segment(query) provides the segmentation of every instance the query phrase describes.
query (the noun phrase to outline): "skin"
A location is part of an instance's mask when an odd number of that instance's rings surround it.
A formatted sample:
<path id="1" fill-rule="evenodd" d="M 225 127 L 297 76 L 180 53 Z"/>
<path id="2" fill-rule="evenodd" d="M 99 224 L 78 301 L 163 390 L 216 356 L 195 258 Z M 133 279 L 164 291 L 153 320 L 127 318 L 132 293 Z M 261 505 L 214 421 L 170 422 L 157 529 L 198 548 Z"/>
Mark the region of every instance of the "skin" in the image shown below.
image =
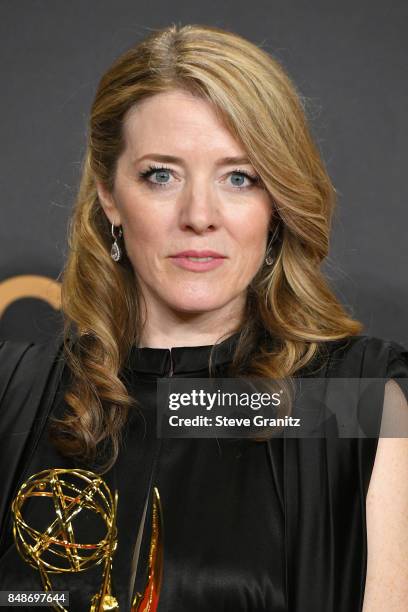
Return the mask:
<path id="1" fill-rule="evenodd" d="M 389 437 L 380 437 L 366 501 L 367 519 L 367 571 L 363 612 L 406 612 L 408 604 L 408 430 L 408 407 L 407 400 L 395 380 L 390 380 L 385 387 L 383 417 L 380 435 Z M 407 437 L 395 438 L 396 433 Z"/>
<path id="2" fill-rule="evenodd" d="M 250 163 L 220 163 L 226 157 L 246 157 L 246 152 L 219 120 L 209 102 L 180 89 L 152 96 L 130 109 L 124 121 L 125 148 L 118 160 L 113 190 L 108 192 L 101 183 L 97 184 L 99 199 L 110 222 L 122 226 L 126 250 L 138 279 L 146 306 L 146 321 L 142 333 L 140 346 L 163 347 L 205 345 L 214 344 L 219 337 L 229 331 L 233 332 L 241 320 L 248 286 L 264 261 L 272 213 L 271 197 L 260 182 L 254 184 L 236 169 L 258 176 Z M 188 249 L 216 251 L 227 257 L 220 267 L 203 273 L 178 268 L 168 256 Z M 151 166 L 168 168 L 144 179 L 139 175 Z M 178 162 L 158 161 L 157 154 L 178 157 Z"/>

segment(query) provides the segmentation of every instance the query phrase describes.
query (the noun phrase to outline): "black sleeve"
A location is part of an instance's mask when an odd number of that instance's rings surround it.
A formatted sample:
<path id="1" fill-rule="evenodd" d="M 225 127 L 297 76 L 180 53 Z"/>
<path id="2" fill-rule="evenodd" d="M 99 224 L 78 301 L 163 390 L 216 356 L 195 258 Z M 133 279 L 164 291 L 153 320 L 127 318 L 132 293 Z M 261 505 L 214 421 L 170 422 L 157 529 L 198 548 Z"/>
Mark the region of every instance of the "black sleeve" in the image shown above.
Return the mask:
<path id="1" fill-rule="evenodd" d="M 9 506 L 28 461 L 34 451 L 40 433 L 45 423 L 62 373 L 62 342 L 54 340 L 48 343 L 38 344 L 6 341 L 0 342 L 0 549 L 4 527 L 9 511 Z"/>
<path id="2" fill-rule="evenodd" d="M 390 342 L 390 347 L 388 361 L 386 378 L 403 379 L 397 382 L 404 392 L 408 400 L 408 349 L 396 342 Z"/>
<path id="3" fill-rule="evenodd" d="M 382 413 L 381 428 L 380 435 L 384 437 L 408 437 L 408 352 L 402 345 L 392 341 L 390 345 L 386 376 L 387 382 L 385 386 L 384 403 Z"/>

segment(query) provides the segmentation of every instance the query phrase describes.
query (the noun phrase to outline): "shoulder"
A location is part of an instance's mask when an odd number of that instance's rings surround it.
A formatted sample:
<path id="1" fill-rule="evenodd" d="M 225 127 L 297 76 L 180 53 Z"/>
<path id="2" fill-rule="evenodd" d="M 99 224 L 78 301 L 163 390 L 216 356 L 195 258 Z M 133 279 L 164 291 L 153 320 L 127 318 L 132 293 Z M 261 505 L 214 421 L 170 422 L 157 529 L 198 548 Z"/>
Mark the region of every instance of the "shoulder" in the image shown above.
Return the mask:
<path id="1" fill-rule="evenodd" d="M 327 376 L 358 378 L 363 377 L 370 378 L 387 377 L 408 378 L 408 349 L 401 344 L 393 340 L 366 335 L 359 335 L 345 338 L 340 340 L 322 343 L 319 348 L 318 361 L 325 366 Z"/>
<path id="2" fill-rule="evenodd" d="M 20 341 L 0 340 L 0 403 L 9 389 L 9 385 L 17 378 L 19 383 L 28 385 L 35 382 L 37 376 L 41 374 L 45 368 L 49 368 L 60 355 L 62 347 L 62 340 L 57 336 L 44 343 L 36 343 L 28 341 Z"/>
<path id="3" fill-rule="evenodd" d="M 0 403 L 6 392 L 8 387 L 18 367 L 28 356 L 34 344 L 29 342 L 19 342 L 4 340 L 0 340 Z"/>
<path id="4" fill-rule="evenodd" d="M 19 341 L 0 340 L 0 438 L 16 431 L 23 431 L 27 430 L 35 417 L 36 409 L 42 397 L 47 390 L 52 374 L 62 362 L 62 340 L 57 336 L 44 343 L 38 343 Z"/>

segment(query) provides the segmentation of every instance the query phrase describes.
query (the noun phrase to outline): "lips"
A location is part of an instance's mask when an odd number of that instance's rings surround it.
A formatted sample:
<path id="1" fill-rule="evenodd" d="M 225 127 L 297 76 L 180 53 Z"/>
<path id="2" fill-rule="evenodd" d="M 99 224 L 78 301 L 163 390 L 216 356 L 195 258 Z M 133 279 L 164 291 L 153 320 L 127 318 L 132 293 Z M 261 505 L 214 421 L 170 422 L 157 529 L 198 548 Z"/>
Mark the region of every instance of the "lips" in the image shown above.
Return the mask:
<path id="1" fill-rule="evenodd" d="M 225 256 L 217 252 L 210 250 L 204 250 L 200 251 L 196 250 L 186 250 L 188 251 L 183 251 L 171 256 L 171 257 L 175 257 L 179 258 L 184 257 L 196 257 L 201 258 L 205 257 L 218 258 L 225 258 Z"/>
<path id="2" fill-rule="evenodd" d="M 177 267 L 193 272 L 206 272 L 217 268 L 221 265 L 227 257 L 219 253 L 211 250 L 203 250 L 199 251 L 195 250 L 189 250 L 178 253 L 175 255 L 170 256 L 170 258 Z"/>

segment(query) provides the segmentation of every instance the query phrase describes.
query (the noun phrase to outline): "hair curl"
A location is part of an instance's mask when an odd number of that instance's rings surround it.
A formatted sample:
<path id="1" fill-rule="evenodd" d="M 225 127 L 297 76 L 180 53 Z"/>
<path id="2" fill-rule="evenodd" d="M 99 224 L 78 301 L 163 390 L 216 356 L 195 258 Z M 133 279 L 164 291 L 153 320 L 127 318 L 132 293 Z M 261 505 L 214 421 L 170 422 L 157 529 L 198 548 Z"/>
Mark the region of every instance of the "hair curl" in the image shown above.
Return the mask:
<path id="1" fill-rule="evenodd" d="M 54 419 L 51 439 L 63 455 L 92 460 L 109 446 L 109 458 L 100 469 L 106 471 L 115 463 L 120 448 L 121 434 L 129 409 L 138 399 L 130 397 L 120 373 L 133 344 L 138 344 L 141 325 L 140 292 L 137 280 L 127 255 L 117 264 L 110 257 L 110 226 L 98 199 L 96 185 L 97 179 L 109 189 L 113 188 L 117 160 L 124 147 L 122 128 L 126 112 L 143 99 L 165 91 L 183 89 L 210 102 L 232 135 L 242 144 L 274 203 L 279 233 L 274 245 L 274 267 L 262 266 L 248 288 L 247 301 L 233 363 L 233 371 L 238 372 L 247 357 L 245 372 L 272 378 L 291 376 L 315 357 L 323 343 L 359 333 L 362 325 L 350 318 L 328 285 L 319 267 L 328 253 L 335 191 L 309 130 L 301 99 L 289 77 L 277 61 L 259 47 L 238 35 L 218 28 L 198 25 L 172 26 L 150 33 L 144 40 L 120 56 L 102 77 L 91 109 L 87 148 L 79 191 L 69 229 L 69 253 L 63 274 L 62 305 L 64 316 L 64 353 L 70 372 L 70 384 L 65 396 L 69 409 L 62 419 Z M 267 351 L 256 341 L 261 329 L 275 338 L 275 350 Z"/>

